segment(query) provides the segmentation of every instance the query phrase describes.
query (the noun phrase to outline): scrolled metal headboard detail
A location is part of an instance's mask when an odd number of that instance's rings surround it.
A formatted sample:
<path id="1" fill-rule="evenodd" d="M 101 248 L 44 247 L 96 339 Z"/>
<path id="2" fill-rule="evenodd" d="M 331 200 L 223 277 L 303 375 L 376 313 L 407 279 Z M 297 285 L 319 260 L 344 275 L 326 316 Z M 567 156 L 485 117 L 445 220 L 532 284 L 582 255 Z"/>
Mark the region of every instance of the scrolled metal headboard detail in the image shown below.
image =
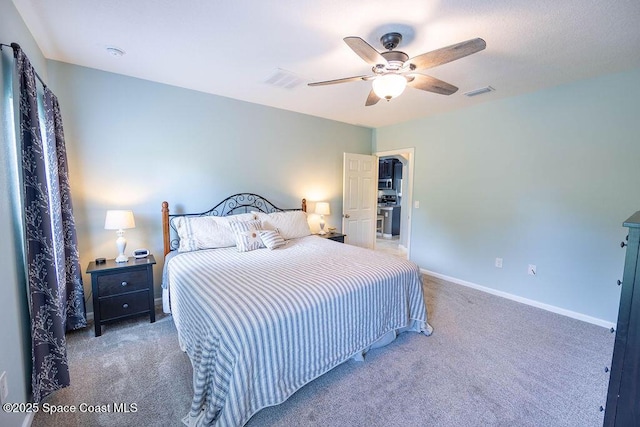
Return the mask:
<path id="1" fill-rule="evenodd" d="M 196 213 L 170 214 L 168 202 L 164 201 L 162 204 L 162 219 L 164 250 L 165 255 L 178 248 L 179 242 L 178 237 L 171 239 L 171 229 L 177 236 L 177 231 L 174 223 L 174 219 L 180 217 L 226 216 L 257 211 L 265 213 L 302 210 L 306 213 L 306 199 L 302 199 L 301 208 L 285 209 L 277 207 L 271 202 L 259 195 L 252 193 L 239 193 L 228 197 L 207 211 Z"/>

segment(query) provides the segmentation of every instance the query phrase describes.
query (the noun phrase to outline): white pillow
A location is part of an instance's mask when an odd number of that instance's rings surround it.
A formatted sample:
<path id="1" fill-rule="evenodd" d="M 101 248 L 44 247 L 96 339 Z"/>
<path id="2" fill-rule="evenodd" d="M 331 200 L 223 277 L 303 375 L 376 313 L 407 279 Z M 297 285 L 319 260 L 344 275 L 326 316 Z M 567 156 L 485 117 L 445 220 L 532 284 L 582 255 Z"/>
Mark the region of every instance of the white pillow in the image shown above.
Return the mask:
<path id="1" fill-rule="evenodd" d="M 179 240 L 178 252 L 185 252 L 197 250 L 235 246 L 236 242 L 234 234 L 230 227 L 230 223 L 234 221 L 245 221 L 254 219 L 253 213 L 246 213 L 225 217 L 208 216 L 198 217 L 178 217 L 173 220 L 178 234 Z"/>
<path id="2" fill-rule="evenodd" d="M 271 250 L 284 245 L 286 243 L 284 239 L 277 230 L 264 230 L 259 232 L 260 237 L 264 245 Z"/>
<path id="3" fill-rule="evenodd" d="M 256 218 L 262 222 L 262 228 L 265 230 L 278 230 L 281 236 L 286 240 L 307 236 L 311 234 L 311 231 L 307 219 L 306 213 L 302 211 L 285 211 L 283 212 L 276 212 L 268 214 L 256 212 Z"/>
<path id="4" fill-rule="evenodd" d="M 231 228 L 236 239 L 236 247 L 238 248 L 238 252 L 247 252 L 262 248 L 264 248 L 260 234 L 261 229 L 260 225 L 260 221 L 256 220 L 251 221 L 240 221 L 231 223 Z"/>

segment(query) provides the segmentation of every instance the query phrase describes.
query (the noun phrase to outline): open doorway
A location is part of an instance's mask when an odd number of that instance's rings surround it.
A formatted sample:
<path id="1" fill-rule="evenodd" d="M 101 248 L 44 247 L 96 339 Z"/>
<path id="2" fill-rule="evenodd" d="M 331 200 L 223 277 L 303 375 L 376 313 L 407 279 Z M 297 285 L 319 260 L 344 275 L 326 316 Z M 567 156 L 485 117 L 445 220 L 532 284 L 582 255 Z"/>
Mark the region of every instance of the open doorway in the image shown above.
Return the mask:
<path id="1" fill-rule="evenodd" d="M 414 149 L 409 148 L 374 153 L 379 160 L 378 211 L 376 227 L 376 249 L 406 258 L 410 258 L 410 242 L 412 199 L 412 188 Z"/>

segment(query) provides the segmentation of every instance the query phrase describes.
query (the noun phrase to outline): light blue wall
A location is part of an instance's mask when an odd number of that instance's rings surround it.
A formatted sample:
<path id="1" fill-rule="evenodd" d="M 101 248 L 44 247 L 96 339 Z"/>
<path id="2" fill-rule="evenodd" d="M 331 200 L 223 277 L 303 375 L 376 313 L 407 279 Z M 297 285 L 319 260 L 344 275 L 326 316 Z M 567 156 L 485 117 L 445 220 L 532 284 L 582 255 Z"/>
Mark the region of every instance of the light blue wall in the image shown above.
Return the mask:
<path id="1" fill-rule="evenodd" d="M 339 227 L 342 199 L 342 152 L 371 153 L 372 130 L 300 114 L 58 62 L 50 61 L 48 65 L 52 88 L 60 100 L 64 122 L 70 168 L 70 175 L 83 269 L 94 257 L 115 257 L 115 232 L 103 230 L 105 211 L 110 208 L 131 208 L 134 212 L 137 227 L 126 232 L 129 250 L 141 247 L 148 248 L 162 260 L 161 202 L 167 199 L 173 211 L 199 212 L 209 208 L 226 196 L 239 192 L 254 192 L 265 196 L 280 207 L 298 207 L 303 196 L 310 201 L 330 201 L 333 214 L 326 219 L 328 224 Z M 159 296 L 160 268 L 156 268 L 156 288 Z M 89 289 L 90 279 L 85 275 L 85 288 Z M 311 215 L 312 228 L 318 219 Z"/>
<path id="2" fill-rule="evenodd" d="M 17 196 L 14 191 L 16 146 L 13 137 L 13 125 L 11 117 L 12 100 L 8 98 L 12 92 L 10 79 L 14 66 L 12 48 L 3 48 L 1 56 L 0 81 L 0 121 L 1 125 L 0 138 L 0 237 L 0 302 L 0 373 L 6 371 L 9 391 L 8 402 L 26 402 L 30 392 L 30 361 L 31 357 L 26 286 L 20 248 L 20 234 L 14 214 L 14 202 Z M 29 57 L 32 64 L 41 76 L 46 79 L 45 60 L 13 4 L 10 0 L 0 0 L 0 42 L 4 44 L 18 43 Z M 0 426 L 17 426 L 22 424 L 23 415 L 6 413 L 0 410 Z"/>
<path id="3" fill-rule="evenodd" d="M 374 152 L 415 146 L 414 200 L 420 201 L 420 208 L 413 211 L 411 257 L 423 268 L 445 275 L 612 322 L 616 321 L 620 289 L 615 283 L 622 275 L 624 252 L 618 245 L 627 233 L 620 224 L 640 208 L 640 69 L 571 84 L 522 96 L 485 103 L 454 112 L 378 129 L 374 133 Z M 527 264 L 537 264 L 537 277 L 527 276 Z M 493 267 L 496 256 L 504 258 L 504 268 Z"/>

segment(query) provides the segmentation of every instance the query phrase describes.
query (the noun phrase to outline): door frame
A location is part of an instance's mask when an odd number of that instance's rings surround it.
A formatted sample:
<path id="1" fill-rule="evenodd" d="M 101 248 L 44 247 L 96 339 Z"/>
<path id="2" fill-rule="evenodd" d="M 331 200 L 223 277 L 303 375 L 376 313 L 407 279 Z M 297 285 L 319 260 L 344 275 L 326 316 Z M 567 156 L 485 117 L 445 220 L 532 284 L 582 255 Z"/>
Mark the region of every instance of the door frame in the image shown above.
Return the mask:
<path id="1" fill-rule="evenodd" d="M 407 221 L 406 232 L 407 233 L 406 240 L 407 259 L 411 259 L 411 228 L 412 220 L 413 198 L 414 159 L 415 157 L 415 147 L 403 148 L 384 151 L 377 151 L 372 154 L 378 157 L 397 156 L 407 157 L 407 169 L 406 178 L 403 172 L 403 182 L 406 182 L 406 194 L 403 194 L 403 200 L 408 201 L 405 205 L 407 215 L 403 214 L 401 221 Z"/>

